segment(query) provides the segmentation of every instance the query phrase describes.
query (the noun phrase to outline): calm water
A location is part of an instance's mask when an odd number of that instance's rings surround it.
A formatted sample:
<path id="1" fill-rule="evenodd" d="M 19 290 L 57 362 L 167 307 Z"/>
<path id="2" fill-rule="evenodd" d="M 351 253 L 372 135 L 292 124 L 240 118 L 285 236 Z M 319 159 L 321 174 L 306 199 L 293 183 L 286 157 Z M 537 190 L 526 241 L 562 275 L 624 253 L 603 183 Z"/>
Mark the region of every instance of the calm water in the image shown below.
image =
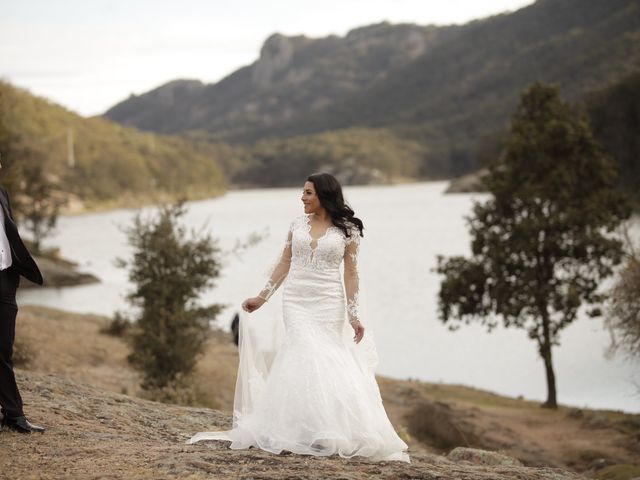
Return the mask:
<path id="1" fill-rule="evenodd" d="M 436 307 L 439 278 L 433 271 L 437 255 L 469 254 L 469 239 L 463 217 L 470 212 L 473 199 L 483 199 L 481 195 L 442 195 L 447 183 L 434 182 L 395 186 L 347 187 L 344 194 L 366 226 L 360 258 L 362 293 L 366 295 L 368 316 L 363 322 L 374 330 L 380 357 L 378 373 L 397 378 L 416 378 L 428 381 L 465 384 L 513 396 L 521 395 L 529 399 L 543 400 L 546 395 L 544 371 L 534 344 L 523 330 L 497 329 L 490 334 L 478 326 L 466 326 L 452 333 L 437 319 Z M 299 188 L 234 191 L 221 198 L 190 203 L 186 222 L 195 228 L 203 227 L 219 239 L 219 246 L 228 251 L 252 233 L 261 233 L 266 238 L 240 255 L 227 255 L 223 272 L 215 287 L 203 296 L 203 302 L 219 302 L 229 304 L 216 322 L 226 327 L 243 299 L 256 294 L 261 289 L 285 239 L 291 218 L 303 213 Z M 98 276 L 103 282 L 96 285 L 58 289 L 22 291 L 18 299 L 23 304 L 39 304 L 72 311 L 108 314 L 127 307 L 125 295 L 129 287 L 125 272 L 113 266 L 115 257 L 126 257 L 130 254 L 122 228 L 129 225 L 135 211 L 119 210 L 105 213 L 60 218 L 57 235 L 48 242 L 60 247 L 63 255 L 78 262 L 82 269 Z M 562 332 L 560 346 L 553 351 L 560 402 L 566 404 L 640 412 L 640 398 L 633 382 L 640 382 L 638 364 L 629 363 L 620 358 L 609 360 L 604 357 L 609 335 L 602 329 L 602 321 L 583 316 Z"/>

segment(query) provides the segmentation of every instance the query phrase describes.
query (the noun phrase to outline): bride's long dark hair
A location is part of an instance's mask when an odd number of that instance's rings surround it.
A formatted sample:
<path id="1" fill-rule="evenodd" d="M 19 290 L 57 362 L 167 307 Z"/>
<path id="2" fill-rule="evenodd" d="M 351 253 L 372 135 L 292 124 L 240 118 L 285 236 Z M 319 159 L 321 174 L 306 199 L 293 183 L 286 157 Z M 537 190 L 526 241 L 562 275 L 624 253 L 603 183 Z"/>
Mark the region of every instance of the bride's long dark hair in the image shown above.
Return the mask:
<path id="1" fill-rule="evenodd" d="M 347 223 L 352 223 L 357 227 L 362 237 L 364 228 L 362 221 L 356 217 L 352 208 L 345 203 L 341 186 L 337 179 L 332 175 L 328 173 L 312 173 L 306 180 L 312 182 L 321 205 L 331 217 L 333 225 L 341 229 L 345 234 L 345 236 L 350 237 L 350 235 Z"/>

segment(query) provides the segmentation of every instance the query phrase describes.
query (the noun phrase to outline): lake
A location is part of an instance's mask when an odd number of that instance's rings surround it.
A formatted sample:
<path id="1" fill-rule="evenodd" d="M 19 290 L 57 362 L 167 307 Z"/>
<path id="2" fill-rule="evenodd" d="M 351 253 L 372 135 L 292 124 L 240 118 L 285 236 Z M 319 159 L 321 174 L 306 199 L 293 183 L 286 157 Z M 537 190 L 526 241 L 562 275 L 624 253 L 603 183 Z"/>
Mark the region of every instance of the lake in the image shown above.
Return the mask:
<path id="1" fill-rule="evenodd" d="M 464 326 L 452 333 L 437 317 L 437 296 L 440 278 L 432 270 L 436 264 L 436 255 L 468 255 L 470 247 L 464 216 L 470 213 L 473 201 L 484 199 L 480 194 L 443 194 L 448 182 L 425 182 L 391 186 L 352 186 L 344 189 L 346 199 L 365 223 L 365 236 L 361 243 L 360 275 L 368 313 L 362 322 L 374 332 L 380 359 L 377 373 L 396 378 L 469 385 L 503 394 L 537 400 L 546 399 L 546 383 L 543 366 L 534 342 L 528 339 L 526 331 L 497 328 L 490 334 L 478 325 Z M 300 188 L 234 190 L 219 198 L 188 203 L 187 224 L 196 229 L 204 229 L 218 239 L 220 247 L 227 252 L 256 232 L 264 239 L 238 255 L 225 254 L 224 268 L 214 287 L 202 296 L 203 303 L 221 302 L 228 305 L 215 322 L 228 329 L 234 311 L 239 311 L 242 300 L 259 292 L 280 252 L 292 218 L 303 213 Z M 81 269 L 100 277 L 100 284 L 68 288 L 20 291 L 18 300 L 22 304 L 44 305 L 76 312 L 89 312 L 108 315 L 128 308 L 125 296 L 130 287 L 125 271 L 114 266 L 115 257 L 127 258 L 130 252 L 123 229 L 131 224 L 135 210 L 118 210 L 60 218 L 56 234 L 46 242 L 48 246 L 58 246 L 63 256 L 78 262 Z M 561 346 L 553 349 L 559 403 L 581 407 L 606 408 L 640 412 L 639 364 L 626 361 L 619 357 L 608 359 L 604 355 L 610 339 L 601 319 L 590 319 L 584 314 L 561 333 Z"/>

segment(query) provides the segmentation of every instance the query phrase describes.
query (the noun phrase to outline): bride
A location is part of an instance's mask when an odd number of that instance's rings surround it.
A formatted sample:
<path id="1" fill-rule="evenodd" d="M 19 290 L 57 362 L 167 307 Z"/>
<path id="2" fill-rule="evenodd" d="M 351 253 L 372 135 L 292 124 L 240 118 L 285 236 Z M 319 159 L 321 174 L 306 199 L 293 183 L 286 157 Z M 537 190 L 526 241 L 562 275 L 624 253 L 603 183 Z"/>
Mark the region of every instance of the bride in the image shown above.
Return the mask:
<path id="1" fill-rule="evenodd" d="M 364 224 L 345 203 L 339 182 L 329 173 L 316 173 L 308 177 L 303 189 L 304 214 L 292 220 L 280 258 L 264 288 L 256 297 L 246 299 L 242 305 L 244 311 L 250 313 L 262 307 L 283 282 L 282 319 L 284 323 L 282 340 L 270 357 L 259 349 L 260 340 L 277 334 L 273 327 L 260 336 L 251 331 L 256 319 L 244 314 L 240 322 L 240 362 L 235 394 L 233 429 L 224 431 L 196 433 L 187 443 L 209 440 L 231 440 L 230 449 L 244 449 L 252 446 L 277 454 L 286 451 L 301 454 L 327 456 L 336 454 L 347 459 L 356 455 L 376 460 L 395 460 L 410 462 L 407 445 L 396 433 L 385 412 L 373 369 L 376 361 L 370 361 L 375 348 L 360 319 L 358 253 Z M 352 342 L 347 331 L 347 319 L 353 331 Z M 340 266 L 343 261 L 344 287 L 341 280 Z"/>

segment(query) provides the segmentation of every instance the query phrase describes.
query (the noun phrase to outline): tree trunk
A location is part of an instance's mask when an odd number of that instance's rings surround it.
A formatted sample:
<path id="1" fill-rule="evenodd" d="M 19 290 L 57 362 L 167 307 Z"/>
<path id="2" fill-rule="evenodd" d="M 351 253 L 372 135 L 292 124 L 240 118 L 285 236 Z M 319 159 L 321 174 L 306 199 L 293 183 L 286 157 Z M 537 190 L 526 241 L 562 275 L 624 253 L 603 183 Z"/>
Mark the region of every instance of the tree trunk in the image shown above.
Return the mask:
<path id="1" fill-rule="evenodd" d="M 540 353 L 544 361 L 547 383 L 547 399 L 541 407 L 546 408 L 557 409 L 556 388 L 555 377 L 552 360 L 552 348 L 549 327 L 549 320 L 548 315 L 543 314 L 543 333 L 544 337 L 541 346 Z"/>

